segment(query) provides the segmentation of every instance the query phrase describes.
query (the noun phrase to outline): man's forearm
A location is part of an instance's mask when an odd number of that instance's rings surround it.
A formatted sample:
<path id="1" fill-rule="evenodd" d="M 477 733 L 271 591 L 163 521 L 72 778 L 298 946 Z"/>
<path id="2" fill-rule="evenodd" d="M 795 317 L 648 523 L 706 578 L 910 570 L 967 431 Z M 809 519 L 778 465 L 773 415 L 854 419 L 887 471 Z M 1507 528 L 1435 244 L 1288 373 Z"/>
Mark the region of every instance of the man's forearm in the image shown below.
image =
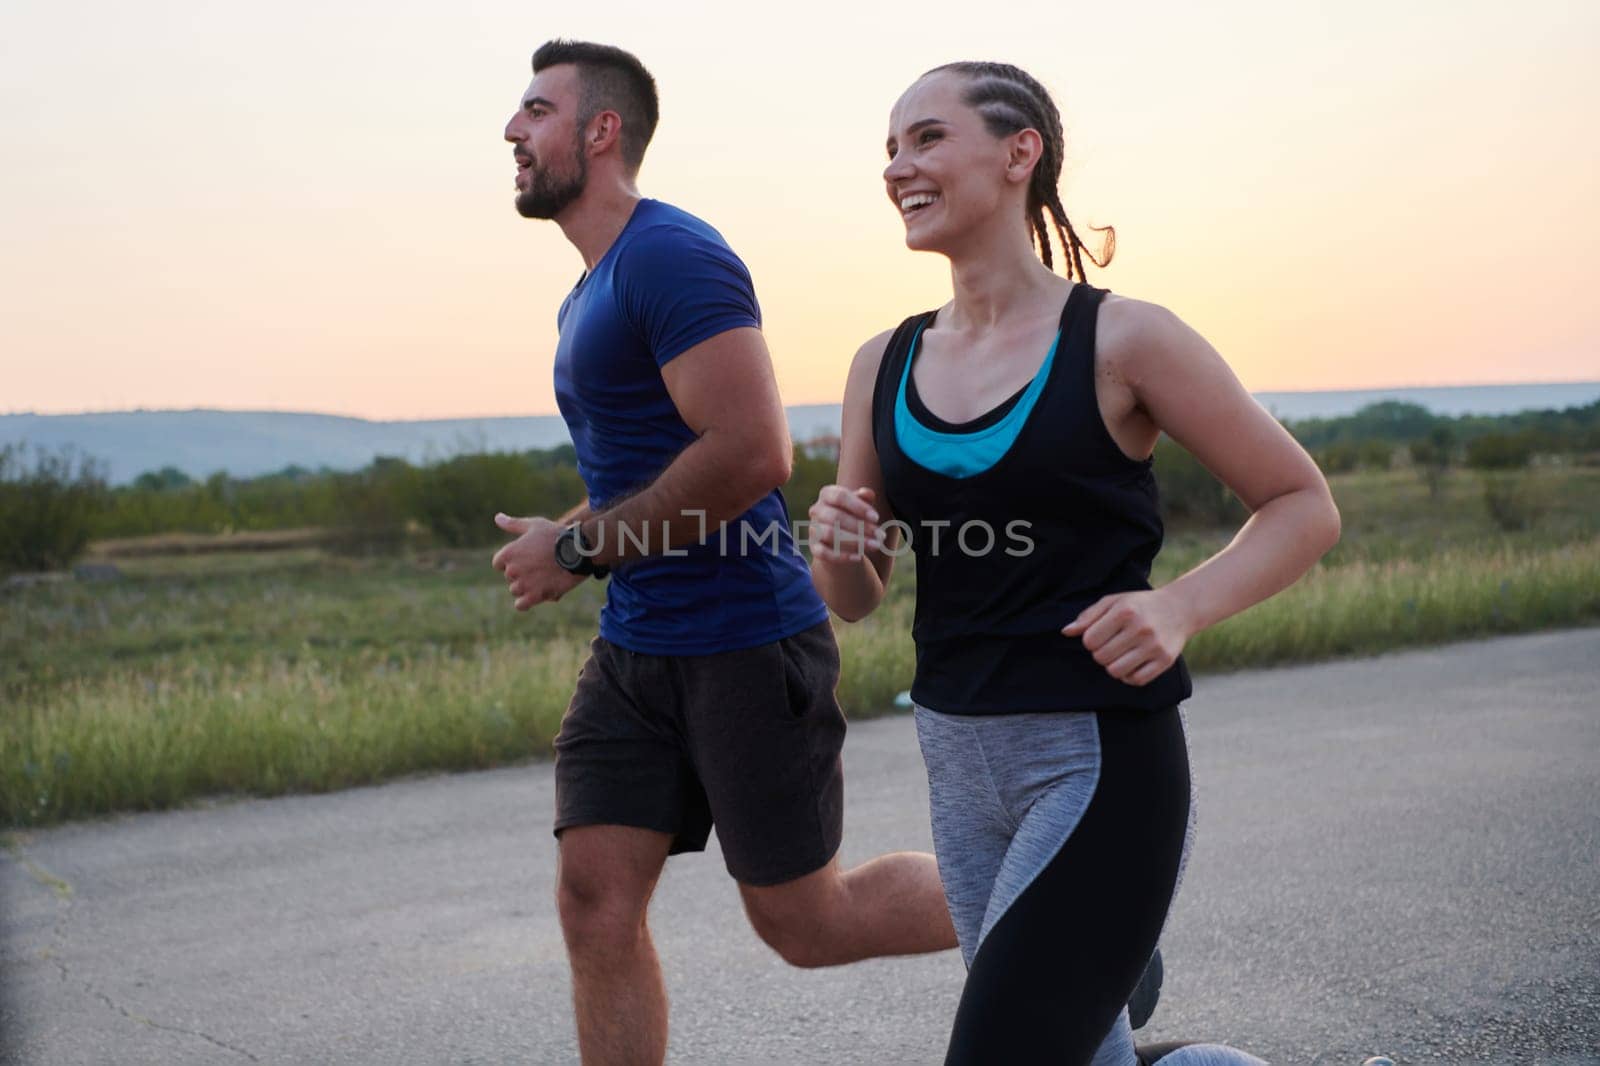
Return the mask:
<path id="1" fill-rule="evenodd" d="M 749 450 L 732 441 L 705 434 L 686 447 L 650 485 L 598 513 L 581 518 L 583 539 L 597 564 L 610 565 L 699 543 L 724 523 L 737 518 L 783 481 L 777 469 L 752 463 Z M 769 531 L 759 530 L 756 535 L 765 537 Z"/>
<path id="2" fill-rule="evenodd" d="M 556 524 L 565 527 L 577 522 L 582 522 L 590 517 L 594 513 L 587 499 L 585 499 L 555 520 Z"/>

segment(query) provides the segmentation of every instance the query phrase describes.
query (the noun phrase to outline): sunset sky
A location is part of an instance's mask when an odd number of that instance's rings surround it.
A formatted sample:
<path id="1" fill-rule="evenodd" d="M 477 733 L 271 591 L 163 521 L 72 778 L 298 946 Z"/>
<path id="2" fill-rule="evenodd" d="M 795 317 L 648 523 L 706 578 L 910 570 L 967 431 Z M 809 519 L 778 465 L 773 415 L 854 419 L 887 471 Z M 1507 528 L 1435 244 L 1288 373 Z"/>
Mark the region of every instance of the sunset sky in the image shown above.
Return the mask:
<path id="1" fill-rule="evenodd" d="M 528 80 L 531 49 L 553 35 L 603 40 L 635 50 L 658 79 L 664 115 L 641 176 L 641 190 L 708 218 L 751 266 L 786 403 L 837 402 L 850 356 L 864 338 L 948 297 L 944 260 L 908 252 L 881 182 L 888 108 L 924 69 L 952 59 L 1002 59 L 1026 67 L 1056 92 L 1070 141 L 1062 196 L 1076 224 L 1116 224 L 1119 254 L 1092 282 L 1169 306 L 1210 338 L 1253 391 L 1600 379 L 1600 2 L 1505 2 L 949 3 L 565 3 L 283 0 L 275 5 L 187 2 L 61 4 L 13 0 L 0 23 L 0 412 L 204 407 L 308 410 L 384 419 L 551 413 L 555 310 L 582 264 L 554 224 L 521 220 L 513 211 L 513 158 L 500 133 Z"/>

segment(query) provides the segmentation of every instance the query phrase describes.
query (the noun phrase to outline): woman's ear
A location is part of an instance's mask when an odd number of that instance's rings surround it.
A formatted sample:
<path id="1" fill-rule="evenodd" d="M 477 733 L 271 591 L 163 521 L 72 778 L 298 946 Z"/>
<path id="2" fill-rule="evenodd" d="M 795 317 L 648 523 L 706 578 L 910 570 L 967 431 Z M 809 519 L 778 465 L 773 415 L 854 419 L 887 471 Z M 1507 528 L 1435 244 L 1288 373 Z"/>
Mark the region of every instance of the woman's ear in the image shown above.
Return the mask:
<path id="1" fill-rule="evenodd" d="M 1025 184 L 1031 180 L 1032 173 L 1039 162 L 1043 151 L 1043 141 L 1038 131 L 1028 128 L 1011 135 L 1008 155 L 1007 180 Z"/>

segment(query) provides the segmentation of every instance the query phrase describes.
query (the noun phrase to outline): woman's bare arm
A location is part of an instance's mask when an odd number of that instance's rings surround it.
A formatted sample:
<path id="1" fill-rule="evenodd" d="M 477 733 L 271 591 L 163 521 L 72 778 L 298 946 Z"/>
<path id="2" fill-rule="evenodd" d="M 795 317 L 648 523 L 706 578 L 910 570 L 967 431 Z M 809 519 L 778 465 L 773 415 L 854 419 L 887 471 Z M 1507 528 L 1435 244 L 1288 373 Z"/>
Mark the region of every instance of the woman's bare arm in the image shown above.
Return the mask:
<path id="1" fill-rule="evenodd" d="M 810 509 L 813 580 L 831 610 L 847 621 L 856 621 L 872 612 L 882 600 L 892 571 L 898 532 L 891 527 L 883 537 L 882 526 L 891 519 L 872 433 L 872 402 L 877 373 L 892 332 L 885 332 L 869 340 L 856 354 L 848 376 L 843 407 L 839 464 L 835 484 L 825 486 Z"/>
<path id="2" fill-rule="evenodd" d="M 1190 636 L 1277 593 L 1298 579 L 1339 540 L 1339 515 L 1323 475 L 1305 451 L 1281 425 L 1252 398 L 1211 345 L 1164 307 L 1120 298 L 1102 306 L 1098 340 L 1099 354 L 1111 374 L 1131 390 L 1139 412 L 1190 452 L 1244 502 L 1252 514 L 1226 548 L 1160 590 L 1107 596 L 1083 612 L 1064 632 L 1079 637 L 1115 678 L 1143 685 L 1168 668 Z"/>

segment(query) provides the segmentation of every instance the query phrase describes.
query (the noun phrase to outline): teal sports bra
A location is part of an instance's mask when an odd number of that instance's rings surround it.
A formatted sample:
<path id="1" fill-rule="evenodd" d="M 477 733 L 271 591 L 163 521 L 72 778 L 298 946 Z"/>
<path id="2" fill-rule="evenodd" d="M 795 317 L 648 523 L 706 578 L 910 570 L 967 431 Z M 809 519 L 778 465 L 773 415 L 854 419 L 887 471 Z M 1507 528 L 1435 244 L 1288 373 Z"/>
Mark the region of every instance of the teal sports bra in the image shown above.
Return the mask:
<path id="1" fill-rule="evenodd" d="M 1042 364 L 1029 384 L 1017 395 L 988 414 L 973 420 L 977 428 L 948 430 L 928 425 L 913 412 L 908 401 L 908 389 L 915 388 L 910 379 L 920 334 L 931 317 L 917 327 L 910 344 L 895 403 L 895 429 L 902 451 L 919 465 L 954 478 L 970 477 L 992 468 L 1013 446 L 1045 386 L 1061 339 L 1059 328 Z M 989 416 L 1003 411 L 1003 415 L 991 421 Z"/>

